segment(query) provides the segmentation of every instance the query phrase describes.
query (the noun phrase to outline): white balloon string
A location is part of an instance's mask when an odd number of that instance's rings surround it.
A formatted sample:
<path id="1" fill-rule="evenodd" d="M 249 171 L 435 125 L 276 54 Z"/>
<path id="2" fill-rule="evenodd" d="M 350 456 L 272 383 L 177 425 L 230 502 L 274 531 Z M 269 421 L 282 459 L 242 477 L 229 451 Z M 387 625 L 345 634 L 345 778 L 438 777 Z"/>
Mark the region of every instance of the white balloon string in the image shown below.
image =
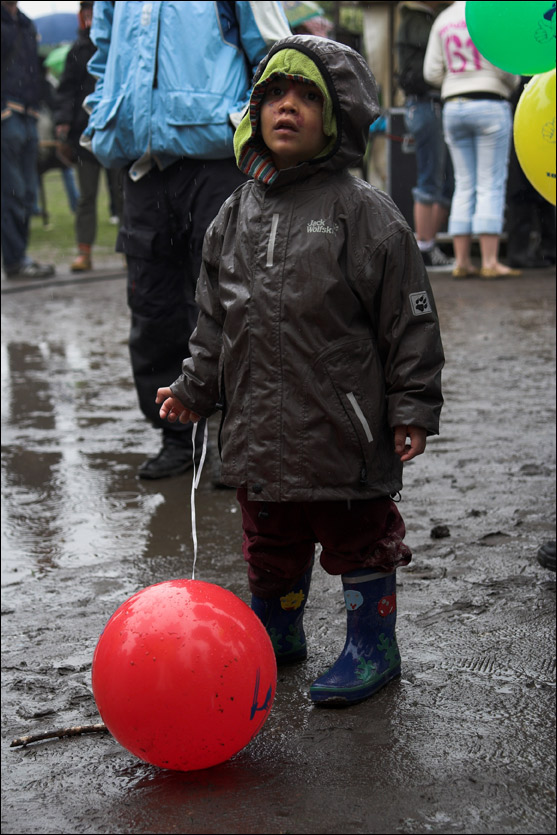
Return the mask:
<path id="1" fill-rule="evenodd" d="M 206 456 L 208 443 L 208 421 L 205 422 L 202 452 L 198 469 L 196 466 L 196 446 L 195 442 L 198 424 L 194 422 L 192 432 L 192 441 L 193 473 L 191 495 L 191 516 L 192 534 L 194 553 L 194 557 L 192 571 L 192 580 L 195 579 L 195 570 L 197 558 L 198 545 L 197 540 L 195 497 L 195 492 L 198 487 Z"/>

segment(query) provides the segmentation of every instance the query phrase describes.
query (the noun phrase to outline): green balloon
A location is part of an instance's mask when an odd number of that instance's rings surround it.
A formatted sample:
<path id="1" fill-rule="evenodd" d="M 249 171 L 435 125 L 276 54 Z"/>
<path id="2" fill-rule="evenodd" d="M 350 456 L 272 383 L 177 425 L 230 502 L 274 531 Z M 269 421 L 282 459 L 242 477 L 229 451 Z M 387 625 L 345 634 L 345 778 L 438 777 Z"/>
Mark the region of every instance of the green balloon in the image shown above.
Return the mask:
<path id="1" fill-rule="evenodd" d="M 478 50 L 489 62 L 508 72 L 521 75 L 532 75 L 546 72 L 556 67 L 556 3 L 549 0 L 533 0 L 505 2 L 486 2 L 482 0 L 467 0 L 465 14 L 468 31 L 473 42 Z"/>

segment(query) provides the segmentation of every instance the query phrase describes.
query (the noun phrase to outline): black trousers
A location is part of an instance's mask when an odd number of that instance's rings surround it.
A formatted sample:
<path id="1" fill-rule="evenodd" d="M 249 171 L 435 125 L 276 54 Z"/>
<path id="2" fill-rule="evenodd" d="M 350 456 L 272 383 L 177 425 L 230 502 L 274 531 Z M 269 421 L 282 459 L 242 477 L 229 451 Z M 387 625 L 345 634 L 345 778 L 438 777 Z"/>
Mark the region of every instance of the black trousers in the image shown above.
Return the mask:
<path id="1" fill-rule="evenodd" d="M 141 411 L 154 427 L 163 429 L 164 442 L 182 444 L 191 448 L 192 425 L 174 424 L 161 420 L 155 399 L 158 388 L 172 384 L 181 373 L 182 360 L 190 355 L 188 342 L 197 320 L 195 290 L 201 264 L 202 248 L 205 232 L 224 201 L 238 185 L 245 181 L 232 158 L 223 160 L 193 160 L 184 158 L 162 171 L 155 167 L 144 177 L 135 182 L 125 173 L 123 220 L 116 249 L 126 254 L 128 269 L 128 303 L 131 313 L 129 348 L 134 379 Z"/>

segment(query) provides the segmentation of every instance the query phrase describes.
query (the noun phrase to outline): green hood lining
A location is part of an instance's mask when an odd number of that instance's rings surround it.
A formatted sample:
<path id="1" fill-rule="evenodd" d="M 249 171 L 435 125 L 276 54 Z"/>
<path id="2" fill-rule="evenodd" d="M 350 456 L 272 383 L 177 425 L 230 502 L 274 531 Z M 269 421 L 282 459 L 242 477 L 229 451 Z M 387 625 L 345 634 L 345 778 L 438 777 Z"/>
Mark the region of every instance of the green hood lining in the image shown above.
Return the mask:
<path id="1" fill-rule="evenodd" d="M 262 139 L 259 127 L 261 102 L 268 84 L 274 77 L 286 77 L 295 81 L 315 84 L 323 96 L 323 131 L 325 135 L 332 138 L 316 160 L 327 156 L 335 144 L 337 137 L 337 121 L 333 111 L 333 104 L 331 95 L 321 73 L 313 59 L 300 50 L 286 48 L 278 51 L 272 55 L 251 95 L 249 106 L 235 133 L 234 140 L 234 148 L 237 164 L 242 172 L 267 184 L 272 183 L 278 173 L 272 161 L 272 157 Z"/>

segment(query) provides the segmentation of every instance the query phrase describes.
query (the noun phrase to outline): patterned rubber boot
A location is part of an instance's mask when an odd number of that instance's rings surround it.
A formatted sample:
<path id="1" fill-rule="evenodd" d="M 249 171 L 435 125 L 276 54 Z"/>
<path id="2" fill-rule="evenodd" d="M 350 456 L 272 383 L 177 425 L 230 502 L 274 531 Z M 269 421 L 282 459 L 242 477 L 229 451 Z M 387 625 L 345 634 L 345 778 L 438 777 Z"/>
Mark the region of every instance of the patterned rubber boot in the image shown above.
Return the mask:
<path id="1" fill-rule="evenodd" d="M 342 576 L 347 614 L 347 635 L 343 651 L 333 666 L 310 686 L 310 695 L 313 702 L 325 706 L 346 706 L 360 702 L 370 697 L 392 679 L 400 675 L 400 657 L 395 634 L 396 614 L 396 572 L 385 574 L 366 569 L 350 572 Z"/>
<path id="2" fill-rule="evenodd" d="M 270 637 L 275 653 L 277 665 L 283 665 L 295 663 L 304 660 L 307 656 L 307 647 L 303 624 L 303 614 L 310 585 L 313 562 L 303 576 L 296 582 L 288 593 L 280 597 L 265 599 L 252 595 L 251 607 L 263 623 Z"/>

